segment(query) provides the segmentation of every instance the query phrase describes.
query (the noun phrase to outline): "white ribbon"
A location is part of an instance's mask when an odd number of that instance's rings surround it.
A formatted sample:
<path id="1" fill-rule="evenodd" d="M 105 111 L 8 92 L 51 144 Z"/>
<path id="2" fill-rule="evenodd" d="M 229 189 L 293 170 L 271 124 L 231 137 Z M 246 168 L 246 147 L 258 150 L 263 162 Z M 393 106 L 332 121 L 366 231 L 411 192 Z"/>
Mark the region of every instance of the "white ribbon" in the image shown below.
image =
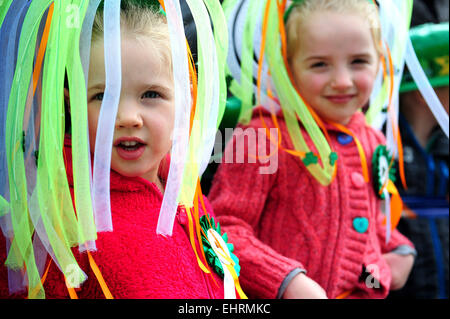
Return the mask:
<path id="1" fill-rule="evenodd" d="M 111 156 L 115 123 L 120 96 L 121 84 L 121 53 L 120 30 L 120 1 L 114 0 L 105 0 L 104 9 L 104 48 L 105 60 L 106 86 L 100 112 L 97 130 L 94 160 L 93 179 L 93 187 L 92 191 L 95 223 L 98 232 L 112 231 L 113 227 L 112 224 L 110 198 L 110 176 Z"/>
<path id="2" fill-rule="evenodd" d="M 439 124 L 446 136 L 449 137 L 449 116 L 445 110 L 443 106 L 432 87 L 427 77 L 424 72 L 416 55 L 412 44 L 409 38 L 407 44 L 406 57 L 406 61 L 409 70 L 413 78 L 429 107 Z"/>
<path id="3" fill-rule="evenodd" d="M 391 219 L 390 200 L 390 195 L 386 187 L 383 191 L 383 193 L 385 197 L 385 206 L 386 226 L 386 245 L 389 241 L 391 236 Z"/>
<path id="4" fill-rule="evenodd" d="M 167 182 L 159 217 L 156 232 L 158 234 L 171 236 L 175 217 L 177 209 L 177 198 L 180 190 L 189 142 L 189 130 L 191 103 L 191 96 L 186 44 L 182 16 L 179 1 L 171 0 L 165 0 L 165 7 L 170 37 L 173 66 L 175 101 L 175 117 L 173 137 L 173 142 L 171 150 L 171 160 Z"/>
<path id="5" fill-rule="evenodd" d="M 213 250 L 218 257 L 224 272 L 224 299 L 236 299 L 235 285 L 233 277 L 227 267 L 230 266 L 231 255 L 225 242 L 221 236 L 213 229 L 208 229 L 207 236 Z M 216 242 L 219 242 L 220 247 L 217 246 Z"/>

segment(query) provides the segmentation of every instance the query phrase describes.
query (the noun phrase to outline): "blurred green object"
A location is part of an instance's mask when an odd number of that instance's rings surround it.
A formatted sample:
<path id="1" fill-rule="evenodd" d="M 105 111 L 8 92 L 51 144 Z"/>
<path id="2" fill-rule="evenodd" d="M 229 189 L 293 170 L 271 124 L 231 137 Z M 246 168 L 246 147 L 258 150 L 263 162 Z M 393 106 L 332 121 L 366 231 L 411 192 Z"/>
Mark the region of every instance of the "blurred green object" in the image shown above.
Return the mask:
<path id="1" fill-rule="evenodd" d="M 241 101 L 237 98 L 233 96 L 232 96 L 227 99 L 225 110 L 225 112 L 222 121 L 219 127 L 219 131 L 220 130 L 223 132 L 225 128 L 234 128 L 237 124 L 240 112 L 241 106 Z"/>
<path id="2" fill-rule="evenodd" d="M 435 88 L 449 85 L 449 22 L 446 22 L 438 24 L 429 23 L 414 27 L 410 31 L 410 36 L 414 49 L 422 67 L 429 80 L 431 85 Z M 412 91 L 418 89 L 417 85 L 409 72 L 405 70 L 400 89 L 400 93 Z"/>
<path id="3" fill-rule="evenodd" d="M 201 178 L 201 186 L 203 194 L 207 196 L 211 187 L 212 181 L 221 160 L 226 144 L 227 140 L 226 139 L 227 135 L 225 129 L 228 128 L 234 129 L 238 123 L 240 113 L 241 105 L 241 101 L 234 96 L 230 96 L 227 100 L 223 117 L 219 127 L 220 135 L 221 140 L 217 142 L 222 143 L 220 149 L 215 149 L 210 162 L 206 169 Z"/>

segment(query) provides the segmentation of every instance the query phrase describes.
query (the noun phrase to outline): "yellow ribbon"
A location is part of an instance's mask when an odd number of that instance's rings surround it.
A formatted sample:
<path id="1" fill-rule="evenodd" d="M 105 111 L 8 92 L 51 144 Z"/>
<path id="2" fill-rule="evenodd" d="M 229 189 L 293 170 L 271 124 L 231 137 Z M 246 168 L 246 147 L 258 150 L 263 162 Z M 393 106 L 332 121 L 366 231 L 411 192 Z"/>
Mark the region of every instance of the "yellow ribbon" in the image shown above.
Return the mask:
<path id="1" fill-rule="evenodd" d="M 233 278 L 234 284 L 235 284 L 235 288 L 239 295 L 240 299 L 248 299 L 248 298 L 243 291 L 240 285 L 238 277 L 233 266 L 233 264 L 227 264 L 226 266 Z"/>
<path id="2" fill-rule="evenodd" d="M 189 236 L 190 242 L 196 256 L 199 267 L 206 273 L 210 273 L 210 272 L 200 259 L 198 255 L 194 237 L 193 220 L 192 216 L 189 210 L 190 209 L 186 209 L 186 214 L 188 218 Z"/>

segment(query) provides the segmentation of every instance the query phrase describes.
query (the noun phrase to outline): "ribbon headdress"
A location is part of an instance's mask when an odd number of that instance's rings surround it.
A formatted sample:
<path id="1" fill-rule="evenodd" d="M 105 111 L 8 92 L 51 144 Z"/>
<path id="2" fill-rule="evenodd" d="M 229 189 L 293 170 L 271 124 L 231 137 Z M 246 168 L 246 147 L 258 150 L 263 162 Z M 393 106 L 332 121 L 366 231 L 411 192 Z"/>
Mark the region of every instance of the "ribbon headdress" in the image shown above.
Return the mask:
<path id="1" fill-rule="evenodd" d="M 197 252 L 195 237 L 202 249 L 199 220 L 199 204 L 202 200 L 199 178 L 206 167 L 214 143 L 213 136 L 221 120 L 225 107 L 226 91 L 224 67 L 228 43 L 224 17 L 218 0 L 186 0 L 197 25 L 199 58 L 198 75 L 187 45 L 179 2 L 175 0 L 128 1 L 105 0 L 101 7 L 104 17 L 104 30 L 106 87 L 98 124 L 97 138 L 92 177 L 88 140 L 86 87 L 89 67 L 89 55 L 93 21 L 101 0 L 9 0 L 0 2 L 0 50 L 2 54 L 0 89 L 0 139 L 0 166 L 0 224 L 7 241 L 8 256 L 6 263 L 9 270 L 11 294 L 28 287 L 28 298 L 45 298 L 43 286 L 45 262 L 48 254 L 64 275 L 71 297 L 76 297 L 74 290 L 86 279 L 86 275 L 78 265 L 70 248 L 78 246 L 81 251 L 87 251 L 91 265 L 107 297 L 112 298 L 89 252 L 94 250 L 98 232 L 113 231 L 109 198 L 109 181 L 112 139 L 121 86 L 120 11 L 130 3 L 139 6 L 150 6 L 164 9 L 169 28 L 174 72 L 176 114 L 169 174 L 157 229 L 158 234 L 171 235 L 177 205 L 184 205 L 189 213 L 191 244 L 198 258 L 199 266 L 206 272 L 210 272 L 203 251 Z M 72 141 L 75 213 L 64 166 L 64 119 L 63 88 L 66 73 L 70 96 L 72 128 L 71 135 Z M 211 21 L 219 32 L 212 33 Z M 240 283 L 234 278 L 233 289 Z"/>
<path id="2" fill-rule="evenodd" d="M 253 106 L 264 106 L 274 114 L 281 109 L 285 118 L 287 127 L 295 149 L 286 151 L 296 156 L 305 162 L 310 173 L 323 185 L 328 185 L 333 180 L 336 166 L 336 154 L 331 150 L 326 136 L 320 128 L 321 121 L 306 104 L 292 83 L 287 62 L 283 15 L 286 7 L 286 1 L 270 0 L 263 1 L 247 0 L 238 1 L 229 0 L 223 2 L 224 10 L 228 20 L 228 28 L 230 36 L 230 48 L 228 58 L 228 71 L 234 80 L 230 83 L 230 91 L 241 100 L 242 106 L 239 121 L 244 124 L 249 121 Z M 307 144 L 301 132 L 298 118 L 311 138 L 316 150 L 314 154 Z M 281 141 L 272 141 L 279 146 Z"/>

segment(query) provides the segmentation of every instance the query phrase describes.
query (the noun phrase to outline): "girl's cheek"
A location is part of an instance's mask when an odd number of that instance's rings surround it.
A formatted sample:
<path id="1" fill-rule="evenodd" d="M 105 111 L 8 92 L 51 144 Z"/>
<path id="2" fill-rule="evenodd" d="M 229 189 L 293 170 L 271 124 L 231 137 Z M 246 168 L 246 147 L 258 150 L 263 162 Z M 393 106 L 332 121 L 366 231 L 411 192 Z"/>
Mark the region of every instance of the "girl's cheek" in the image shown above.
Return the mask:
<path id="1" fill-rule="evenodd" d="M 360 75 L 358 78 L 359 87 L 360 91 L 363 91 L 370 94 L 373 88 L 374 83 L 375 81 L 375 77 L 370 74 L 363 74 L 365 75 Z"/>
<path id="2" fill-rule="evenodd" d="M 304 78 L 303 82 L 303 86 L 312 93 L 316 93 L 317 94 L 321 92 L 324 87 L 325 87 L 327 82 L 327 78 L 325 75 L 321 74 L 308 74 L 308 76 Z"/>

